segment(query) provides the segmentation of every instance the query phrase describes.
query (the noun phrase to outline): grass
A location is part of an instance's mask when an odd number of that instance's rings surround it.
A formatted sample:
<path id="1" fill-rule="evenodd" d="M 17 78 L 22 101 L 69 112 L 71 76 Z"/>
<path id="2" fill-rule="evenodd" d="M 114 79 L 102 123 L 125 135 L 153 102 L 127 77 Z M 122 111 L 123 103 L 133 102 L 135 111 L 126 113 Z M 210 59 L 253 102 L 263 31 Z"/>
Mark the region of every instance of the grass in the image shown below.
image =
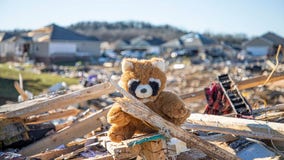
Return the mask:
<path id="1" fill-rule="evenodd" d="M 24 66 L 23 68 L 19 69 L 15 67 L 9 67 L 9 64 L 0 64 L 0 98 L 10 100 L 17 100 L 18 94 L 14 87 L 14 81 L 18 81 L 19 77 L 19 74 L 21 74 L 23 78 L 24 89 L 29 91 L 36 95 L 40 94 L 42 92 L 46 89 L 55 84 L 59 82 L 65 82 L 69 85 L 74 84 L 78 84 L 78 79 L 74 78 L 66 78 L 58 75 L 48 74 L 42 73 L 44 74 L 37 74 L 30 71 L 29 70 L 33 67 L 31 66 Z"/>

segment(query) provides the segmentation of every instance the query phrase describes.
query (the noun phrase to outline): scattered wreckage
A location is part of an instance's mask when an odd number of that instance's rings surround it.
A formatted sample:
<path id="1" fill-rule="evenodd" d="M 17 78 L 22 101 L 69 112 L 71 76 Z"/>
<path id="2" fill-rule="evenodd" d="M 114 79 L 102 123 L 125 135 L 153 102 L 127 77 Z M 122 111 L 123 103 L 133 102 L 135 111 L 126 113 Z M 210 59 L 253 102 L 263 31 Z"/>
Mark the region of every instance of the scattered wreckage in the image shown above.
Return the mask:
<path id="1" fill-rule="evenodd" d="M 121 159 L 131 159 L 137 157 L 141 159 L 244 159 L 264 158 L 277 159 L 283 158 L 284 138 L 284 126 L 283 122 L 284 104 L 280 104 L 264 108 L 253 109 L 239 91 L 264 84 L 268 79 L 268 83 L 276 82 L 284 79 L 284 73 L 280 72 L 270 77 L 266 76 L 255 77 L 237 82 L 233 81 L 229 75 L 219 75 L 217 82 L 218 86 L 212 86 L 196 92 L 180 95 L 186 104 L 202 100 L 207 101 L 205 113 L 193 113 L 180 128 L 158 116 L 122 89 L 112 80 L 75 91 L 51 97 L 41 97 L 14 104 L 7 104 L 0 107 L 0 142 L 1 146 L 0 159 L 10 159 L 14 158 L 23 159 L 29 158 L 44 159 L 85 159 L 89 158 L 98 160 Z M 124 96 L 130 97 L 131 101 L 120 101 L 124 111 L 142 120 L 159 129 L 159 134 L 140 135 L 120 143 L 112 143 L 105 134 L 109 126 L 106 121 L 106 116 L 111 106 L 107 106 L 100 110 L 87 109 L 83 111 L 76 108 L 67 106 L 102 97 L 108 99 L 110 94 L 115 93 L 117 89 Z M 58 122 L 59 118 L 63 122 Z"/>

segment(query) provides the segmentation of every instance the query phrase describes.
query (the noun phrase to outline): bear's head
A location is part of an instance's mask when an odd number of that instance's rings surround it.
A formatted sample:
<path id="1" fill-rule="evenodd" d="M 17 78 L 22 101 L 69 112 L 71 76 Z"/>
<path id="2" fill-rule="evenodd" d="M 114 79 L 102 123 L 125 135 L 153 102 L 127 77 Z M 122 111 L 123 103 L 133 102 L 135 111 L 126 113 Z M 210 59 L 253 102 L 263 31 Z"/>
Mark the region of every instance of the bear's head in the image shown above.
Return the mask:
<path id="1" fill-rule="evenodd" d="M 125 58 L 122 62 L 122 73 L 121 78 L 119 84 L 120 86 L 138 99 L 144 103 L 151 101 L 154 101 L 165 87 L 166 85 L 165 63 L 163 59 L 159 58 L 153 58 L 149 60 L 138 60 L 134 58 Z"/>

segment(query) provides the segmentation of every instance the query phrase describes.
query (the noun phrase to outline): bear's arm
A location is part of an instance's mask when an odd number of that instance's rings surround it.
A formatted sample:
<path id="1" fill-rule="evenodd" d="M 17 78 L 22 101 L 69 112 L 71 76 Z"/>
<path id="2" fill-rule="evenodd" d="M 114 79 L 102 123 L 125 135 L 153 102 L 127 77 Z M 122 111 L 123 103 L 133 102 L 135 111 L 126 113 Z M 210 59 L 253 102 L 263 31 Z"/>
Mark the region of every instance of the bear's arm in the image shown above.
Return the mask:
<path id="1" fill-rule="evenodd" d="M 118 126 L 124 126 L 128 124 L 129 123 L 131 119 L 130 115 L 122 111 L 122 110 L 119 103 L 114 103 L 107 115 L 107 119 L 108 123 L 117 125 Z"/>
<path id="2" fill-rule="evenodd" d="M 170 119 L 167 119 L 177 125 L 181 125 L 189 116 L 190 114 L 190 110 L 186 108 L 185 104 L 184 103 L 181 98 L 174 93 L 166 91 L 165 91 L 160 94 L 160 95 L 157 102 L 161 104 L 157 104 L 157 106 L 161 106 L 161 111 Z"/>

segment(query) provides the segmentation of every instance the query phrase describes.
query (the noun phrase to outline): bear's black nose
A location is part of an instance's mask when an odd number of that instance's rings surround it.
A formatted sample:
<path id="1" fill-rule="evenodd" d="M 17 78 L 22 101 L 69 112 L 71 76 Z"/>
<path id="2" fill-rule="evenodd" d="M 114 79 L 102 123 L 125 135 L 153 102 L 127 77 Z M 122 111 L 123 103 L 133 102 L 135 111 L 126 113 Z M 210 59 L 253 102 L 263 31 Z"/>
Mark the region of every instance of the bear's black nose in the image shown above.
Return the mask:
<path id="1" fill-rule="evenodd" d="M 139 91 L 142 93 L 146 93 L 147 91 L 148 90 L 144 88 Z"/>

